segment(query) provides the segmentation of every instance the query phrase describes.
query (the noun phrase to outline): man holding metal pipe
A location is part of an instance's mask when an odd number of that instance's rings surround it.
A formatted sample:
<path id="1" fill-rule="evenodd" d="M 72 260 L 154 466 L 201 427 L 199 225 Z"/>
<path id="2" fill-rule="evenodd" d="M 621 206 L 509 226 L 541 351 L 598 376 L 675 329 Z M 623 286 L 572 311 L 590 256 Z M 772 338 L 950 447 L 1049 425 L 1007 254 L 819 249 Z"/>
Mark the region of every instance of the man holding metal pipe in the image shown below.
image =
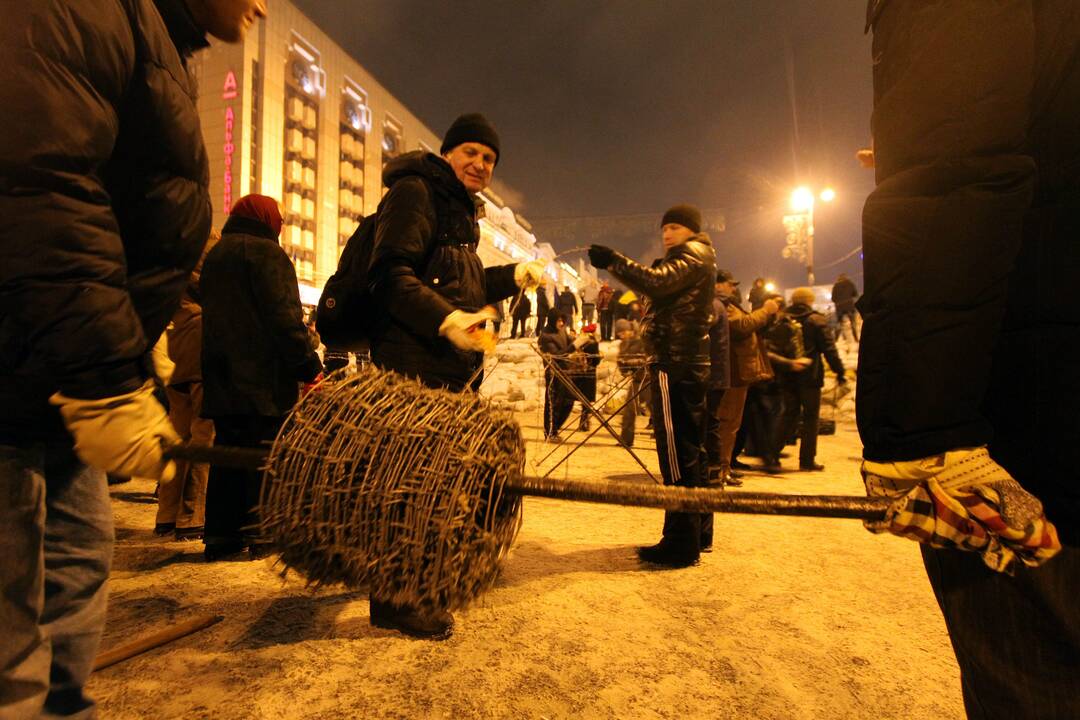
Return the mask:
<path id="1" fill-rule="evenodd" d="M 235 43 L 265 11 L 264 0 L 27 0 L 3 3 L 0 45 L 0 213 L 5 220 L 0 235 L 0 582 L 0 624 L 6 636 L 0 646 L 0 718 L 93 715 L 93 703 L 83 692 L 103 627 L 114 532 L 104 470 L 123 476 L 168 477 L 173 471 L 161 448 L 178 440 L 163 409 L 154 398 L 144 355 L 165 329 L 209 234 L 208 166 L 200 135 L 195 87 L 183 66 L 186 55 L 207 45 L 206 34 Z"/>
<path id="2" fill-rule="evenodd" d="M 864 449 L 863 476 L 869 493 L 894 500 L 886 519 L 869 527 L 917 539 L 960 665 L 965 704 L 971 718 L 1080 717 L 1080 604 L 1080 472 L 1072 449 L 1080 435 L 1080 315 L 1073 295 L 1080 278 L 1080 57 L 1080 5 L 1073 0 L 955 0 L 948 2 L 870 1 L 866 29 L 873 29 L 874 112 L 872 122 L 877 186 L 864 207 L 865 293 L 857 305 L 864 318 L 858 373 L 857 416 Z"/>

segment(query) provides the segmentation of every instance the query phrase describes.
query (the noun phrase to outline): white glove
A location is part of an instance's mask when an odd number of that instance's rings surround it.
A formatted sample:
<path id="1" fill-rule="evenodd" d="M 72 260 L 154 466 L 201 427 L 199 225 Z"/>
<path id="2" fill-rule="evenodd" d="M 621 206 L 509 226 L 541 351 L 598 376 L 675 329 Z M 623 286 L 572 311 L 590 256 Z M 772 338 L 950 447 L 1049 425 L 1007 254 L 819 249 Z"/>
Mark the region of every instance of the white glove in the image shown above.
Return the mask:
<path id="1" fill-rule="evenodd" d="M 494 334 L 479 327 L 484 321 L 493 320 L 497 317 L 496 311 L 491 306 L 486 306 L 476 313 L 469 313 L 459 310 L 455 310 L 446 316 L 439 328 L 439 334 L 447 339 L 460 350 L 480 352 L 491 351 L 495 349 L 496 341 Z"/>
<path id="2" fill-rule="evenodd" d="M 585 344 L 589 342 L 590 338 L 587 334 L 582 333 L 574 339 L 572 344 L 575 349 L 580 350 Z"/>
<path id="3" fill-rule="evenodd" d="M 175 464 L 163 458 L 163 448 L 178 444 L 180 440 L 161 405 L 153 395 L 153 381 L 147 381 L 138 390 L 122 395 L 99 399 L 80 399 L 68 397 L 58 392 L 51 396 L 50 403 L 58 407 L 68 429 L 75 438 L 75 453 L 87 464 L 118 476 L 154 478 L 167 482 L 175 475 Z"/>
<path id="4" fill-rule="evenodd" d="M 533 260 L 517 264 L 514 271 L 514 281 L 519 288 L 528 289 L 538 287 L 543 277 L 547 264 L 544 260 Z"/>

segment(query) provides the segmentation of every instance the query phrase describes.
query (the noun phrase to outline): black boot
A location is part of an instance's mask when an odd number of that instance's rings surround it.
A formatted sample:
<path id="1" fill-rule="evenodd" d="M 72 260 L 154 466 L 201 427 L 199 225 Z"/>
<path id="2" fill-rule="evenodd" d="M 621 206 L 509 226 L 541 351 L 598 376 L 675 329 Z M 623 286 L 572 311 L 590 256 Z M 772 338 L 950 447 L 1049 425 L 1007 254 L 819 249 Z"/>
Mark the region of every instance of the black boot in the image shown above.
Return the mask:
<path id="1" fill-rule="evenodd" d="M 434 640 L 445 640 L 453 634 L 454 618 L 448 611 L 425 612 L 408 606 L 400 606 L 370 599 L 370 621 L 373 626 L 388 629 L 396 630 L 412 637 Z"/>
<path id="2" fill-rule="evenodd" d="M 696 565 L 699 561 L 699 553 L 687 548 L 680 548 L 662 541 L 656 545 L 637 548 L 638 558 L 644 562 L 672 568 L 682 568 Z"/>

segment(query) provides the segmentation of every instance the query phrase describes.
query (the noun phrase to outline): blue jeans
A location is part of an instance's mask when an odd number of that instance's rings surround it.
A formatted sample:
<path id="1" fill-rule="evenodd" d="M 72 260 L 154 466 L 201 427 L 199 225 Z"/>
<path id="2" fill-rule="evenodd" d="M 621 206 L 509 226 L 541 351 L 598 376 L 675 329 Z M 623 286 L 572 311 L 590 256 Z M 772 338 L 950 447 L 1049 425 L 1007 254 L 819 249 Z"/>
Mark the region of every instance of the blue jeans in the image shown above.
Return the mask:
<path id="1" fill-rule="evenodd" d="M 106 583 L 112 558 L 113 534 L 112 515 L 105 474 L 80 463 L 68 443 L 41 444 L 16 447 L 0 444 L 0 627 L 4 635 L 0 648 L 0 720 L 45 717 L 91 717 L 95 706 L 84 694 L 84 685 L 90 673 L 105 621 L 107 597 Z"/>

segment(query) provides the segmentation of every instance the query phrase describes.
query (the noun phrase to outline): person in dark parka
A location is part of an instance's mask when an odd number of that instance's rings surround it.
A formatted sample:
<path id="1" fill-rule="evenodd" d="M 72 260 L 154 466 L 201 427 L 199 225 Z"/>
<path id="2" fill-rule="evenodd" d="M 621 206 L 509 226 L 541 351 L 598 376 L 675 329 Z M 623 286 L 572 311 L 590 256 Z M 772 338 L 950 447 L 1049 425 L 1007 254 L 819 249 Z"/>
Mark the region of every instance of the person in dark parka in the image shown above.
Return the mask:
<path id="1" fill-rule="evenodd" d="M 294 265 L 278 242 L 282 221 L 277 201 L 264 195 L 247 195 L 235 203 L 218 242 L 205 259 L 200 282 L 203 305 L 203 416 L 214 420 L 218 445 L 255 448 L 274 439 L 283 421 L 298 400 L 300 384 L 315 380 L 322 368 L 304 323 Z M 255 545 L 256 508 L 261 487 L 261 473 L 214 465 L 210 473 L 206 498 L 205 553 L 207 560 L 215 560 Z"/>
<path id="2" fill-rule="evenodd" d="M 520 328 L 520 337 L 526 337 L 528 333 L 528 320 L 531 315 L 531 301 L 526 293 L 520 293 L 513 301 L 511 308 L 511 314 L 513 321 L 511 335 L 511 339 L 519 337 L 518 333 Z"/>
<path id="3" fill-rule="evenodd" d="M 5 642 L 0 643 L 0 717 L 92 716 L 93 704 L 84 691 L 105 619 L 107 579 L 113 542 L 112 517 L 104 471 L 127 477 L 169 477 L 174 469 L 163 460 L 162 445 L 178 440 L 156 399 L 144 357 L 164 330 L 207 238 L 211 219 L 207 160 L 200 132 L 195 87 L 185 68 L 185 57 L 207 44 L 206 33 L 234 43 L 266 8 L 260 0 L 73 0 L 4 2 L 0 41 L 0 267 L 0 605 Z"/>
<path id="4" fill-rule="evenodd" d="M 1060 538 L 1060 551 L 1045 564 L 1001 573 L 977 553 L 921 545 L 923 560 L 957 655 L 966 710 L 971 718 L 1079 718 L 1080 616 L 1080 469 L 1074 448 L 1080 435 L 1080 306 L 1074 298 L 1080 275 L 1080 8 L 1076 0 L 956 0 L 934 3 L 869 0 L 866 29 L 873 31 L 874 110 L 871 122 L 876 185 L 863 210 L 864 293 L 856 305 L 863 319 L 857 377 L 856 410 L 868 492 L 878 494 L 897 479 L 923 482 L 976 464 L 981 472 L 964 474 L 981 489 L 1015 480 L 1006 526 L 1027 536 L 1044 511 Z"/>
<path id="5" fill-rule="evenodd" d="M 574 399 L 563 381 L 548 366 L 545 370 L 544 433 L 547 440 L 557 441 L 559 431 L 572 411 Z M 558 309 L 550 308 L 543 328 L 538 338 L 538 349 L 553 366 L 564 371 L 568 368 L 567 356 L 573 351 L 572 341 L 567 333 L 565 319 Z"/>
<path id="6" fill-rule="evenodd" d="M 478 388 L 482 380 L 483 352 L 494 347 L 495 338 L 482 325 L 493 317 L 490 305 L 539 284 L 546 263 L 538 260 L 485 268 L 476 250 L 479 239 L 478 208 L 483 202 L 478 194 L 489 184 L 499 157 L 499 138 L 493 126 L 479 113 L 458 116 L 445 135 L 438 155 L 422 152 L 407 153 L 387 163 L 382 177 L 388 189 L 380 205 L 369 274 L 373 297 L 385 320 L 370 342 L 374 365 L 412 377 L 429 387 L 458 392 Z M 420 608 L 395 604 L 373 594 L 370 600 L 370 623 L 421 638 L 444 639 L 452 634 L 454 619 L 449 612 L 428 612 Z"/>
<path id="7" fill-rule="evenodd" d="M 783 399 L 783 409 L 774 444 L 775 449 L 782 448 L 785 441 L 794 434 L 798 425 L 800 434 L 799 455 L 799 469 L 805 471 L 822 471 L 824 466 L 816 462 L 816 455 L 821 392 L 824 382 L 824 366 L 826 362 L 837 377 L 838 385 L 846 384 L 845 370 L 836 348 L 832 332 L 824 315 L 813 309 L 814 295 L 810 288 L 802 287 L 792 291 L 791 305 L 784 313 L 801 327 L 803 357 L 810 360 L 809 366 L 798 371 L 780 373 L 777 379 Z"/>

